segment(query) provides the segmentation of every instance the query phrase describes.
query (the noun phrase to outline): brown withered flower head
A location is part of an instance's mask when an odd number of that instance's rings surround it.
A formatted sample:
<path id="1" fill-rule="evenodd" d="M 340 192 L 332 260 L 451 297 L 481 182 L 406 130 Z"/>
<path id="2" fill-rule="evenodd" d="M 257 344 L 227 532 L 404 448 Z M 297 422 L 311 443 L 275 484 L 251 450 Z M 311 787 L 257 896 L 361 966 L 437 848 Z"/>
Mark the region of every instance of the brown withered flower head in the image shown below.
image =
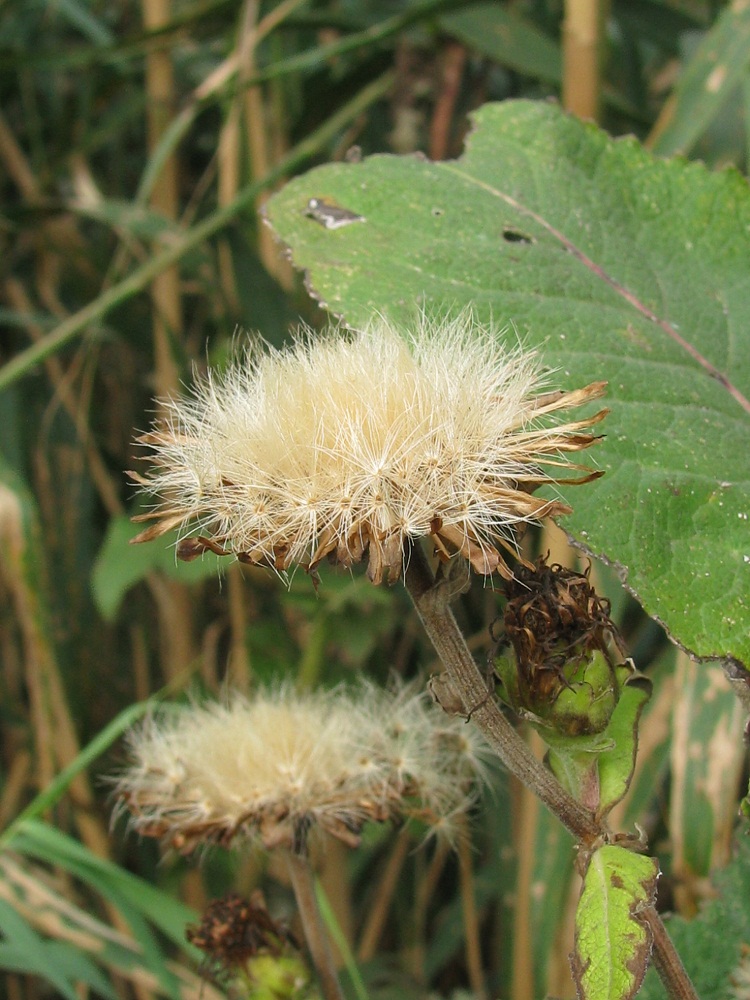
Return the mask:
<path id="1" fill-rule="evenodd" d="M 575 420 L 561 420 L 558 415 L 603 395 L 604 382 L 571 391 L 550 391 L 535 354 L 504 346 L 501 330 L 479 324 L 471 310 L 451 319 L 434 321 L 423 315 L 414 330 L 405 331 L 378 317 L 363 331 L 303 336 L 282 352 L 255 346 L 223 374 L 209 374 L 188 397 L 168 403 L 166 420 L 139 440 L 150 449 L 153 467 L 146 477 L 132 475 L 160 501 L 156 509 L 140 518 L 156 520 L 134 540 L 147 541 L 176 528 L 180 535 L 176 554 L 187 560 L 209 550 L 284 573 L 298 564 L 311 572 L 324 558 L 347 567 L 368 556 L 368 575 L 375 584 L 399 579 L 409 543 L 427 535 L 442 559 L 460 552 L 479 574 L 511 576 L 501 551 L 514 547 L 516 529 L 524 523 L 570 512 L 562 500 L 535 498 L 537 488 L 546 483 L 586 482 L 599 474 L 568 458 L 598 440 L 589 430 L 605 416 L 606 410 Z M 559 477 L 568 470 L 579 474 L 572 480 Z"/>
<path id="2" fill-rule="evenodd" d="M 260 890 L 255 890 L 250 899 L 245 899 L 237 893 L 231 892 L 219 899 L 213 900 L 206 909 L 198 926 L 189 926 L 186 931 L 186 939 L 203 952 L 211 963 L 226 969 L 244 966 L 251 958 L 260 954 L 281 955 L 292 941 L 287 929 L 271 917 Z"/>
<path id="3" fill-rule="evenodd" d="M 504 634 L 513 647 L 519 664 L 524 673 L 547 673 L 551 681 L 571 659 L 584 657 L 596 649 L 606 649 L 613 637 L 619 634 L 610 616 L 611 607 L 608 599 L 597 594 L 589 579 L 590 567 L 582 571 L 572 570 L 557 564 L 548 565 L 544 557 L 540 557 L 534 566 L 519 565 L 516 569 L 514 579 L 506 582 L 503 588 L 507 598 L 503 619 Z"/>
<path id="4" fill-rule="evenodd" d="M 534 565 L 518 565 L 513 579 L 503 584 L 507 600 L 502 619 L 492 630 L 500 632 L 493 657 L 509 644 L 514 651 L 513 662 L 500 655 L 495 661 L 503 688 L 503 698 L 518 711 L 567 735 L 579 735 L 598 732 L 606 727 L 619 697 L 620 674 L 629 675 L 634 670 L 626 655 L 619 631 L 611 619 L 609 601 L 597 594 L 589 579 L 590 567 L 581 572 L 553 564 L 540 557 Z"/>

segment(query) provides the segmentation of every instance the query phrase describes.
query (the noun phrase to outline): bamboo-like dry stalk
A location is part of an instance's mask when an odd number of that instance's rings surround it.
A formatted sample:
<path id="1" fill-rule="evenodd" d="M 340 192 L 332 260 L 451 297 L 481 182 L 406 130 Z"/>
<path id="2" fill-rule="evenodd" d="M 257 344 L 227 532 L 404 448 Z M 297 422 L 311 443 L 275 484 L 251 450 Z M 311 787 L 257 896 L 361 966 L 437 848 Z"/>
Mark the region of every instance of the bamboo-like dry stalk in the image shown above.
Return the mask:
<path id="1" fill-rule="evenodd" d="M 459 864 L 459 881 L 465 936 L 465 952 L 469 982 L 473 996 L 479 1000 L 485 1000 L 487 994 L 481 949 L 480 925 L 475 896 L 471 844 L 467 820 L 464 815 L 460 820 L 459 834 L 456 846 Z"/>
<path id="2" fill-rule="evenodd" d="M 241 564 L 235 563 L 229 567 L 226 576 L 230 631 L 230 647 L 227 673 L 229 682 L 233 688 L 248 694 L 251 686 L 252 668 L 246 636 L 247 631 L 246 590 Z"/>
<path id="3" fill-rule="evenodd" d="M 414 934 L 407 957 L 407 964 L 417 982 L 424 982 L 424 961 L 426 950 L 426 936 L 429 905 L 436 891 L 441 876 L 450 855 L 450 845 L 445 841 L 440 841 L 426 871 L 418 881 L 412 923 Z"/>
<path id="4" fill-rule="evenodd" d="M 162 399 L 178 391 L 179 373 L 172 342 L 181 338 L 183 322 L 179 267 L 175 264 L 154 277 L 151 286 L 155 373 L 155 384 L 158 396 Z M 190 624 L 193 620 L 192 602 L 186 588 L 175 581 L 153 579 L 151 586 L 163 627 L 161 631 L 163 672 L 167 680 L 174 680 L 195 657 L 196 652 Z M 158 49 L 149 52 L 145 58 L 148 154 L 153 154 L 171 121 L 176 99 L 172 62 L 169 50 Z M 151 192 L 151 206 L 167 219 L 176 220 L 179 212 L 179 171 L 176 155 L 171 155 L 165 162 Z M 143 21 L 146 30 L 158 30 L 170 22 L 171 0 L 142 0 Z"/>
<path id="5" fill-rule="evenodd" d="M 404 828 L 399 833 L 380 878 L 373 898 L 370 903 L 366 919 L 357 950 L 357 958 L 360 963 L 366 963 L 374 958 L 386 923 L 392 900 L 398 884 L 398 880 L 411 844 L 411 838 L 408 829 Z"/>
<path id="6" fill-rule="evenodd" d="M 565 109 L 582 118 L 598 121 L 600 111 L 602 50 L 607 0 L 566 0 L 563 30 L 563 77 L 562 100 Z"/>
<path id="7" fill-rule="evenodd" d="M 73 761 L 80 750 L 52 645 L 49 640 L 49 627 L 40 594 L 30 584 L 28 567 L 33 557 L 28 550 L 20 501 L 7 487 L 3 487 L 0 496 L 0 558 L 7 587 L 12 596 L 24 648 L 25 677 L 30 696 L 38 766 L 37 778 L 41 787 L 46 787 L 58 771 Z M 71 782 L 70 791 L 76 823 L 84 843 L 100 857 L 109 857 L 109 839 L 105 827 L 95 814 L 93 793 L 86 774 L 80 774 Z"/>
<path id="8" fill-rule="evenodd" d="M 8 175 L 13 181 L 24 199 L 28 201 L 33 201 L 39 197 L 40 192 L 38 182 L 33 170 L 15 137 L 4 116 L 0 112 L 0 161 L 4 165 Z"/>
<path id="9" fill-rule="evenodd" d="M 460 91 L 462 77 L 467 58 L 467 51 L 463 44 L 456 42 L 447 42 L 444 47 L 441 60 L 441 82 L 430 125 L 429 155 L 432 160 L 445 159 L 450 153 L 451 125 Z"/>
<path id="10" fill-rule="evenodd" d="M 166 397 L 178 388 L 178 371 L 170 339 L 179 337 L 182 330 L 182 309 L 178 268 L 175 264 L 156 277 L 151 285 L 151 295 L 154 309 L 153 320 L 156 386 L 159 397 Z M 176 99 L 171 55 L 168 50 L 158 49 L 148 53 L 145 59 L 148 154 L 152 155 L 170 122 Z M 177 220 L 179 206 L 179 180 L 177 159 L 173 154 L 165 162 L 152 190 L 151 206 L 169 220 Z M 169 23 L 171 2 L 167 0 L 142 0 L 143 19 L 146 30 L 158 30 Z"/>
<path id="11" fill-rule="evenodd" d="M 4 785 L 0 799 L 0 830 L 4 830 L 15 815 L 19 813 L 22 807 L 24 796 L 32 770 L 32 758 L 29 751 L 23 749 L 15 752 L 5 776 Z"/>
<path id="12" fill-rule="evenodd" d="M 73 423 L 85 451 L 88 469 L 102 504 L 110 515 L 121 513 L 123 509 L 115 485 L 90 432 L 87 417 L 87 411 L 81 406 L 59 359 L 51 356 L 44 361 L 48 377 L 54 388 L 56 394 Z M 4 295 L 9 304 L 20 313 L 33 315 L 33 305 L 25 288 L 19 280 L 13 277 L 7 277 L 3 286 Z M 39 342 L 44 335 L 40 325 L 29 320 L 26 328 L 34 341 Z"/>
<path id="13" fill-rule="evenodd" d="M 515 1000 L 533 1000 L 536 995 L 533 971 L 533 932 L 531 912 L 533 870 L 536 853 L 535 835 L 539 813 L 539 801 L 533 793 L 518 782 L 513 780 L 511 793 L 514 804 L 513 836 L 517 861 L 513 911 L 513 937 L 512 994 Z M 531 737 L 537 751 L 540 741 Z"/>

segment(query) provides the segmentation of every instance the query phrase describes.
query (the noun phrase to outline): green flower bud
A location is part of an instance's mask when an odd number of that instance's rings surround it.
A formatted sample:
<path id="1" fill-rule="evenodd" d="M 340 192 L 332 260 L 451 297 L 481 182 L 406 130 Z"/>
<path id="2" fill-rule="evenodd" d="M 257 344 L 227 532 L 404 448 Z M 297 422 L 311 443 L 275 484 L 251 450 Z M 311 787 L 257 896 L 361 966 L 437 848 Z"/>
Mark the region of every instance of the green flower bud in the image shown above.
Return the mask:
<path id="1" fill-rule="evenodd" d="M 501 696 L 518 714 L 532 722 L 544 733 L 570 737 L 596 735 L 605 730 L 618 703 L 621 685 L 618 670 L 626 661 L 616 628 L 609 617 L 609 601 L 598 596 L 588 580 L 588 570 L 580 573 L 556 565 L 548 566 L 542 557 L 534 567 L 522 567 L 505 587 L 508 598 L 503 619 L 504 638 L 514 649 L 515 659 L 505 656 L 496 657 L 495 668 L 502 686 Z"/>

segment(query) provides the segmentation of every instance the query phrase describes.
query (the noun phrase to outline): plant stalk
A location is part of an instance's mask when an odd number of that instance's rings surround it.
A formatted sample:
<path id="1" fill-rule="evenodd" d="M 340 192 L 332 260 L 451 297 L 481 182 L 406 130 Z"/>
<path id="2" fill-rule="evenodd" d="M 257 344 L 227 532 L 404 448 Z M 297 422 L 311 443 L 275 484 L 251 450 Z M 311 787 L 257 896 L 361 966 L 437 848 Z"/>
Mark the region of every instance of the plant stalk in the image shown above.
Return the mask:
<path id="1" fill-rule="evenodd" d="M 321 989 L 325 1000 L 345 1000 L 338 978 L 332 952 L 317 902 L 313 877 L 308 858 L 289 851 L 285 852 L 287 866 L 306 940 L 319 980 Z"/>
<path id="2" fill-rule="evenodd" d="M 410 553 L 405 574 L 405 584 L 429 638 L 448 672 L 450 679 L 466 710 L 510 772 L 534 792 L 580 842 L 588 847 L 603 834 L 602 827 L 592 813 L 565 791 L 554 776 L 534 755 L 488 694 L 487 683 L 468 648 L 449 606 L 453 593 L 440 582 L 436 582 L 422 549 L 415 545 Z"/>
<path id="3" fill-rule="evenodd" d="M 698 995 L 655 907 L 651 905 L 639 914 L 639 919 L 649 927 L 652 933 L 653 941 L 652 960 L 661 980 L 671 1000 L 699 1000 Z"/>
<path id="4" fill-rule="evenodd" d="M 606 839 L 609 831 L 606 825 L 562 788 L 555 777 L 534 755 L 503 715 L 488 691 L 486 681 L 473 658 L 449 606 L 457 590 L 450 580 L 436 580 L 420 546 L 415 544 L 410 551 L 404 576 L 407 589 L 429 638 L 445 667 L 454 688 L 470 716 L 510 772 L 537 796 L 576 838 L 585 851 Z M 699 1000 L 680 958 L 655 908 L 651 905 L 642 913 L 642 918 L 652 931 L 654 965 L 671 1000 Z"/>

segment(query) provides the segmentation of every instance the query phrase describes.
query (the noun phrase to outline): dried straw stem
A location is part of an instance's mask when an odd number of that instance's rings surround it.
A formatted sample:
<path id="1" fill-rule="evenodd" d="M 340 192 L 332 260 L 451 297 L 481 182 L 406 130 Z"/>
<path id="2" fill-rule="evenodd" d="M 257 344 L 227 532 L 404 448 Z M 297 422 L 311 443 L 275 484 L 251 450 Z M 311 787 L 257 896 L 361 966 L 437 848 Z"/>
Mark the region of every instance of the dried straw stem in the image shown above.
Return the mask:
<path id="1" fill-rule="evenodd" d="M 322 993 L 326 1000 L 345 1000 L 339 983 L 333 959 L 333 955 L 317 902 L 312 872 L 307 857 L 290 852 L 285 852 L 285 859 L 308 947 L 319 978 Z"/>

